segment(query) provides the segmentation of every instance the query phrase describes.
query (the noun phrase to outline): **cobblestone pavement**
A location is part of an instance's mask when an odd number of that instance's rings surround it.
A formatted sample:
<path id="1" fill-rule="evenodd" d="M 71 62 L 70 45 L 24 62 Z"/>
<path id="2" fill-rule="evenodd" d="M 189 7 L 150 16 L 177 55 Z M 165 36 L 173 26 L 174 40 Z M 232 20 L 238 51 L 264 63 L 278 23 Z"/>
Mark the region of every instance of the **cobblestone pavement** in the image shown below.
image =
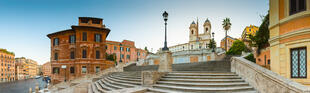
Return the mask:
<path id="1" fill-rule="evenodd" d="M 46 86 L 47 83 L 43 81 L 42 82 L 42 77 L 38 79 L 31 79 L 23 80 L 19 80 L 11 82 L 8 82 L 0 83 L 0 93 L 28 93 L 30 87 L 31 87 L 33 91 L 34 91 L 36 83 L 40 84 L 39 85 L 40 90 L 41 89 L 45 88 L 43 87 Z"/>

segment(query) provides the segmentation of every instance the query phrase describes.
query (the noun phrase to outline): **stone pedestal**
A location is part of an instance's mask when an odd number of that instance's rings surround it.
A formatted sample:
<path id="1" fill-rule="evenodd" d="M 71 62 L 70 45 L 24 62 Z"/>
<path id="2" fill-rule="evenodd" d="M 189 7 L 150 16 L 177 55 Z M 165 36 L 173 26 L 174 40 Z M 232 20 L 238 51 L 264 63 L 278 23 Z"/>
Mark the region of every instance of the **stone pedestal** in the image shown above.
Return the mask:
<path id="1" fill-rule="evenodd" d="M 158 71 L 161 72 L 171 72 L 172 70 L 172 53 L 169 51 L 162 51 L 158 54 L 160 55 L 160 61 Z"/>
<path id="2" fill-rule="evenodd" d="M 168 72 L 164 72 L 152 71 L 143 71 L 142 74 L 142 85 L 146 87 L 150 87 L 156 83 L 159 79 L 167 73 Z"/>

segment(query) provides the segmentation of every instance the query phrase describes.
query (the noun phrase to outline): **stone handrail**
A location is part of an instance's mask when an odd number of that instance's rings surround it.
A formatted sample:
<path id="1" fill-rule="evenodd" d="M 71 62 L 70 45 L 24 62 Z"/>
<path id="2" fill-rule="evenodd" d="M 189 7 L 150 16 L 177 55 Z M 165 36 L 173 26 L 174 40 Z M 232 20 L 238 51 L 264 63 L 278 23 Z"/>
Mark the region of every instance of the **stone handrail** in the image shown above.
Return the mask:
<path id="1" fill-rule="evenodd" d="M 251 85 L 257 90 L 261 93 L 310 93 L 310 87 L 308 87 L 293 81 L 293 80 L 288 79 L 277 74 L 252 62 L 243 58 L 244 57 L 235 57 L 231 58 L 231 71 L 236 73 L 245 79 Z"/>

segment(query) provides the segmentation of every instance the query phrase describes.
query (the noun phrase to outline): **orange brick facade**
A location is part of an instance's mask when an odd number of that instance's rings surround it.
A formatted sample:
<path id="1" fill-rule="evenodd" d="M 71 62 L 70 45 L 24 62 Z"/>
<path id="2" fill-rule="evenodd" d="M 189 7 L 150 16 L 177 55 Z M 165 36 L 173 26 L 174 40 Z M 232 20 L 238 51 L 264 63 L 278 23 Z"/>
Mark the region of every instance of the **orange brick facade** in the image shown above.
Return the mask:
<path id="1" fill-rule="evenodd" d="M 270 69 L 270 61 L 271 63 L 270 58 L 270 52 L 269 48 L 268 48 L 261 50 L 260 53 L 256 58 L 256 64 L 257 64 L 264 67 L 268 69 Z"/>
<path id="2" fill-rule="evenodd" d="M 0 52 L 0 64 L 1 62 L 0 69 L 0 82 L 5 82 L 14 81 L 16 79 L 15 76 L 15 55 L 13 54 L 6 53 L 6 50 L 1 49 Z"/>
<path id="3" fill-rule="evenodd" d="M 79 26 L 71 26 L 71 29 L 66 30 L 53 33 L 47 35 L 51 40 L 51 61 L 52 72 L 51 77 L 54 84 L 59 82 L 71 80 L 82 76 L 88 74 L 94 74 L 109 67 L 114 66 L 114 63 L 106 60 L 106 38 L 109 34 L 110 30 L 103 25 L 102 19 L 98 18 L 84 17 L 79 17 Z"/>
<path id="4" fill-rule="evenodd" d="M 110 41 L 106 41 L 107 48 L 106 52 L 108 53 L 106 54 L 115 54 L 116 56 L 116 61 L 119 62 L 120 62 L 120 58 L 122 58 L 121 61 L 124 62 L 136 61 L 138 60 L 145 59 L 147 55 L 147 51 L 146 51 L 142 49 L 136 48 L 135 45 L 134 41 L 124 40 L 122 42 Z M 120 53 L 121 50 L 121 55 Z"/>

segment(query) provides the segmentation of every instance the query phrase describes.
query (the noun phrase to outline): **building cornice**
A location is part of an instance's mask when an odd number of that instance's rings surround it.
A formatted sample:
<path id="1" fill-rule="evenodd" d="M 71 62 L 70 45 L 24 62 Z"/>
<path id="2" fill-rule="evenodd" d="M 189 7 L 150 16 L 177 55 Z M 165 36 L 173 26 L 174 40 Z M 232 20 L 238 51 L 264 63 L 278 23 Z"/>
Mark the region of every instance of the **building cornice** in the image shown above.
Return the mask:
<path id="1" fill-rule="evenodd" d="M 279 23 L 274 24 L 270 24 L 269 29 L 273 29 L 275 27 L 288 22 L 299 18 L 306 17 L 310 16 L 310 11 L 308 10 L 306 11 L 305 11 L 295 14 L 288 16 L 287 17 L 280 20 Z"/>
<path id="2" fill-rule="evenodd" d="M 293 32 L 286 33 L 282 35 L 273 37 L 269 39 L 270 46 L 273 46 L 279 44 L 279 40 L 284 39 L 285 39 L 301 35 L 306 34 L 310 34 L 310 28 L 305 28 L 307 29 L 296 30 L 298 31 L 291 31 Z"/>

